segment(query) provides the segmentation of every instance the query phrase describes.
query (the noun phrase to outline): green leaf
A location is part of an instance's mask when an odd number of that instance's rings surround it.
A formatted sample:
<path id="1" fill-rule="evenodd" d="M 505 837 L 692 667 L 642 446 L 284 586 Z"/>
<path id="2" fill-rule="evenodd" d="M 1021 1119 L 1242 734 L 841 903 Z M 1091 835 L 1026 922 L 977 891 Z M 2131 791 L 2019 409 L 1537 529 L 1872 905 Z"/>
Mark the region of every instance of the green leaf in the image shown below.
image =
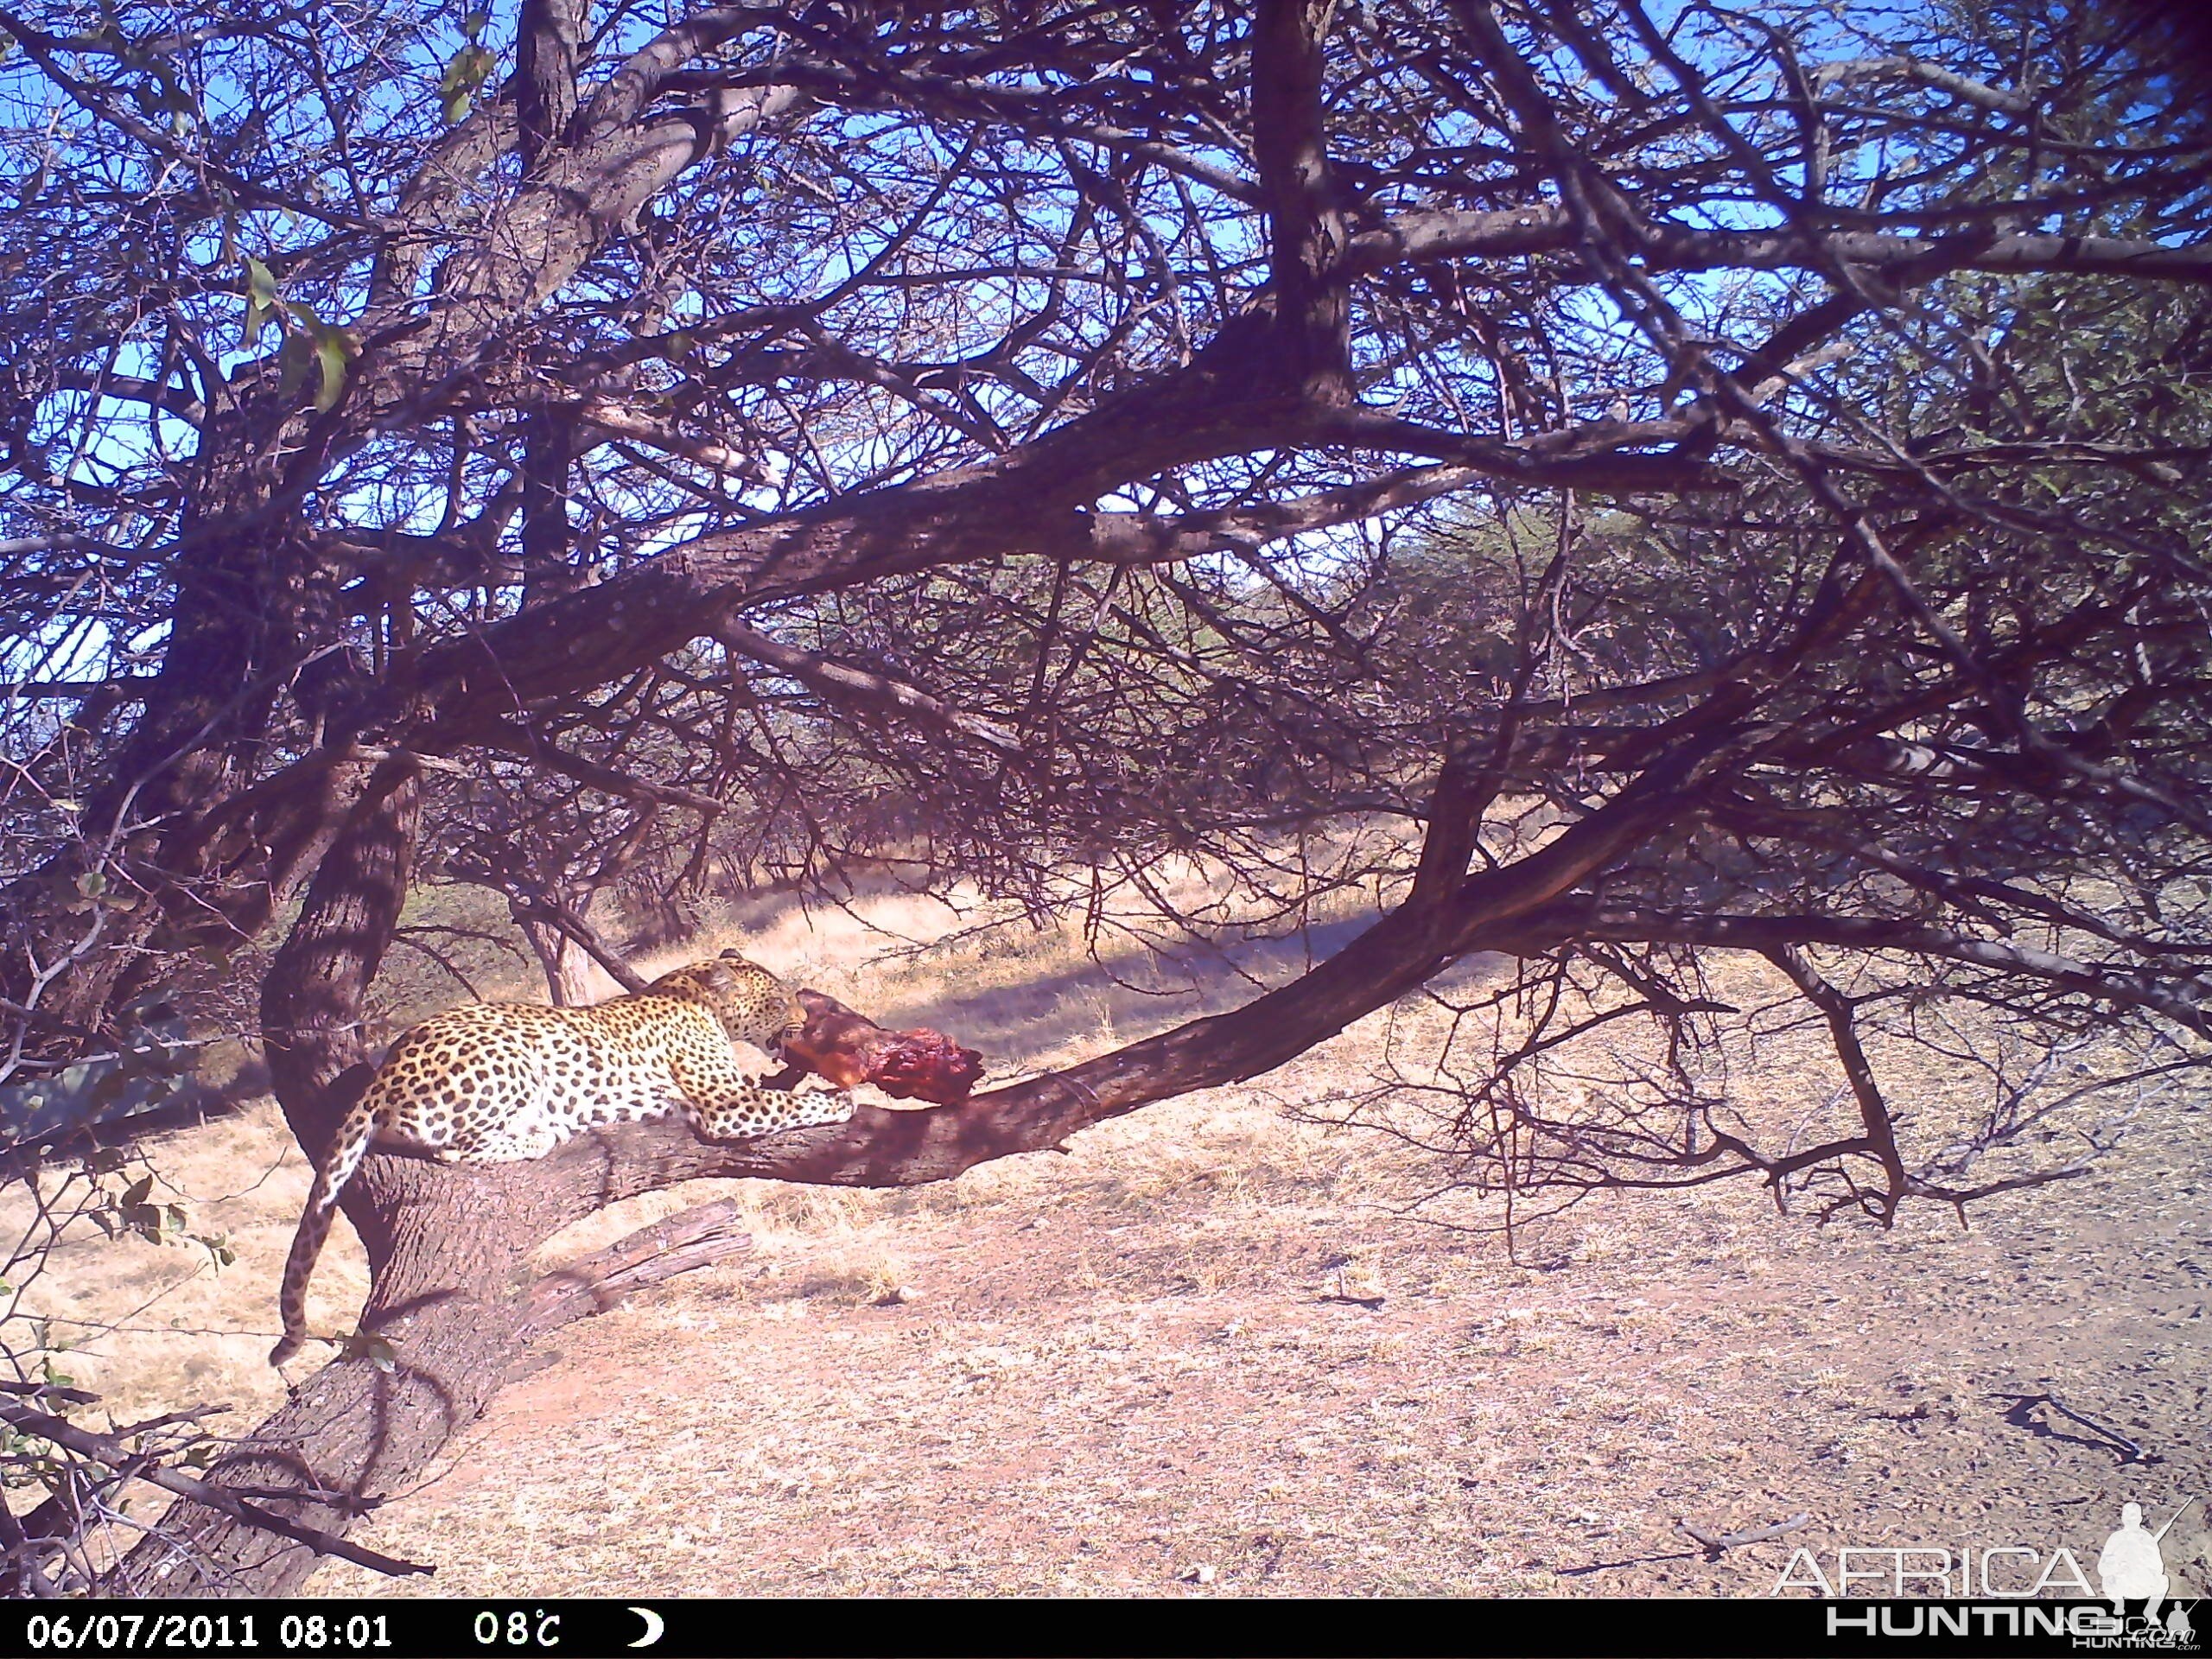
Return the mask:
<path id="1" fill-rule="evenodd" d="M 448 64 L 439 88 L 442 109 L 448 124 L 458 123 L 467 113 L 474 90 L 482 84 L 496 60 L 489 50 L 473 42 L 455 54 Z"/>
<path id="2" fill-rule="evenodd" d="M 315 405 L 318 412 L 326 412 L 336 404 L 342 392 L 348 364 L 357 353 L 357 347 L 343 328 L 326 322 L 311 306 L 296 302 L 289 307 L 290 317 L 303 326 L 296 346 L 289 340 L 286 349 L 295 354 L 284 365 L 286 395 L 296 391 L 311 367 L 319 376 Z"/>
<path id="3" fill-rule="evenodd" d="M 123 1198 L 123 1203 L 127 1206 L 143 1206 L 148 1204 L 154 1182 L 154 1177 L 149 1173 L 136 1182 L 127 1190 Z"/>
<path id="4" fill-rule="evenodd" d="M 304 384 L 315 359 L 315 346 L 311 337 L 304 332 L 287 333 L 279 353 L 279 394 L 288 400 L 295 396 Z"/>
<path id="5" fill-rule="evenodd" d="M 106 890 L 107 878 L 103 871 L 91 870 L 80 874 L 74 883 L 77 892 L 87 897 L 96 897 Z"/>
<path id="6" fill-rule="evenodd" d="M 249 255 L 245 259 L 247 304 L 244 343 L 246 349 L 252 349 L 269 318 L 282 308 L 277 296 L 276 279 L 264 263 Z"/>
<path id="7" fill-rule="evenodd" d="M 326 328 L 317 332 L 315 337 L 315 352 L 321 371 L 321 380 L 315 398 L 317 412 L 327 412 L 337 403 L 342 393 L 349 353 L 346 342 L 341 331 Z"/>

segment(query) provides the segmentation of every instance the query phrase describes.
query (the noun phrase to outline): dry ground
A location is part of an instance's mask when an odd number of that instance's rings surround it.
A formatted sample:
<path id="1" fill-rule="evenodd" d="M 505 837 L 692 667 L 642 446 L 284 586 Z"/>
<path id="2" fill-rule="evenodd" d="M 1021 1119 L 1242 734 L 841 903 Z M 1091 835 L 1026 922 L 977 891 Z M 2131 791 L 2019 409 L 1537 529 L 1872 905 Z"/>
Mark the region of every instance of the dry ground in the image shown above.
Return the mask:
<path id="1" fill-rule="evenodd" d="M 356 1535 L 373 1548 L 439 1564 L 435 1579 L 393 1584 L 340 1563 L 317 1574 L 316 1592 L 490 1596 L 755 1593 L 1765 1594 L 1798 1546 L 1833 1569 L 1839 1546 L 2070 1548 L 2087 1567 L 2127 1500 L 2159 1522 L 2192 1492 L 2212 1497 L 2211 1116 L 2197 1099 L 2146 1122 L 2095 1178 L 1985 1205 L 1970 1231 L 1927 1209 L 1889 1235 L 1780 1218 L 1753 1192 L 1596 1201 L 1503 1241 L 1409 1220 L 1391 1200 L 1417 1188 L 1424 1169 L 1393 1142 L 1284 1119 L 1281 1107 L 1327 1098 L 1373 1064 L 1382 1016 L 1261 1081 L 1160 1106 L 938 1188 L 879 1194 L 714 1182 L 632 1203 L 554 1243 L 549 1256 L 580 1254 L 655 1216 L 734 1192 L 753 1217 L 755 1250 L 559 1336 L 543 1369 L 507 1391 L 426 1482 Z M 276 1275 L 306 1184 L 305 1166 L 267 1105 L 161 1149 L 200 1225 L 227 1228 L 241 1259 L 169 1289 L 191 1253 L 130 1242 L 71 1249 L 35 1290 L 46 1313 L 127 1325 L 71 1363 L 125 1415 L 220 1397 L 249 1422 L 276 1398 L 265 1366 Z M 1190 1011 L 1116 987 L 1064 940 L 960 946 L 877 970 L 855 965 L 868 935 L 849 915 L 741 917 L 760 957 L 898 1023 L 925 1019 L 986 1048 L 1001 1074 L 1089 1052 Z M 316 1281 L 318 1325 L 343 1326 L 363 1289 L 357 1252 L 341 1230 Z M 2200 1506 L 2166 1540 L 2167 1566 L 2185 1591 L 2212 1591 L 2212 1531 Z M 1751 1529 L 1807 1513 L 1802 1529 L 1710 1560 L 1675 1528 Z M 2141 1445 L 2139 1461 L 2025 1396 L 2050 1395 Z M 949 920 L 910 902 L 875 912 L 920 937 Z"/>

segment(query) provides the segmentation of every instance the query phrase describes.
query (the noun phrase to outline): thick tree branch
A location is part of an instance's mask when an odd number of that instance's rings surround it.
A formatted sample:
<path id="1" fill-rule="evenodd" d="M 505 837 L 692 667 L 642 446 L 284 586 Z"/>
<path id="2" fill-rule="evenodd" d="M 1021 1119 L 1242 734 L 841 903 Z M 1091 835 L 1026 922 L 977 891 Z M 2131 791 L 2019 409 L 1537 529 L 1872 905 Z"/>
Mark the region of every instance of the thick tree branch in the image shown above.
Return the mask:
<path id="1" fill-rule="evenodd" d="M 1314 408 L 1348 404 L 1354 396 L 1350 355 L 1350 300 L 1340 269 L 1349 235 L 1327 149 L 1323 112 L 1323 35 L 1336 0 L 1259 0 L 1254 16 L 1252 43 L 1253 146 L 1267 207 L 1275 335 L 1303 401 Z"/>
<path id="2" fill-rule="evenodd" d="M 753 1239 L 741 1225 L 741 1212 L 735 1202 L 723 1198 L 690 1209 L 632 1233 L 594 1254 L 548 1272 L 537 1281 L 513 1340 L 518 1355 L 559 1327 L 613 1309 L 638 1291 L 750 1250 Z"/>
<path id="3" fill-rule="evenodd" d="M 1707 231 L 1653 224 L 1637 248 L 1650 270 L 1826 270 L 1839 262 L 1875 270 L 1897 278 L 1919 282 L 1949 270 L 1973 270 L 2003 274 L 2051 272 L 2091 275 L 2132 275 L 2150 280 L 2212 283 L 2212 245 L 2183 245 L 2094 235 L 2069 237 L 2013 232 L 1964 232 L 1939 236 L 1864 231 L 1831 231 L 1812 237 L 1795 232 Z M 1384 226 L 1352 236 L 1344 261 L 1346 274 L 1363 277 L 1397 265 L 1460 258 L 1499 258 L 1573 250 L 1579 239 L 1572 215 L 1563 207 L 1540 203 L 1507 210 L 1444 210 L 1394 216 Z"/>
<path id="4" fill-rule="evenodd" d="M 1007 478 L 988 473 L 932 491 L 903 488 L 744 530 L 712 532 L 588 589 L 435 647 L 411 664 L 395 664 L 391 689 L 356 712 L 354 731 L 386 729 L 403 720 L 416 727 L 411 746 L 433 750 L 483 719 L 504 718 L 521 704 L 612 682 L 714 630 L 724 616 L 777 600 L 1018 551 L 1077 563 L 1162 564 L 1265 543 L 1457 492 L 1487 475 L 1601 490 L 1726 488 L 1726 475 L 1692 458 L 1601 453 L 1554 458 L 1548 449 L 1470 441 L 1465 448 L 1484 454 L 1484 461 L 1407 470 L 1371 482 L 1247 508 L 1171 516 L 1094 511 L 1056 492 L 1040 502 L 1027 467 Z"/>
<path id="5" fill-rule="evenodd" d="M 534 168 L 547 148 L 561 140 L 577 106 L 577 58 L 588 9 L 586 0 L 523 0 L 518 16 L 516 85 L 516 108 L 524 168 Z"/>

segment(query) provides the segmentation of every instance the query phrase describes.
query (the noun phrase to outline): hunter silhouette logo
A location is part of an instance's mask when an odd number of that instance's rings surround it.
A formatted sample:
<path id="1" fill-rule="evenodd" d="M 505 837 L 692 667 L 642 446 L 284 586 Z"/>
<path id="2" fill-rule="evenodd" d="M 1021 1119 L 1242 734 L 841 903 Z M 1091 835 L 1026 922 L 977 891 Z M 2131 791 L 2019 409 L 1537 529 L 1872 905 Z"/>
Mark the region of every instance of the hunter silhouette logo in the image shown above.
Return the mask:
<path id="1" fill-rule="evenodd" d="M 2163 1625 L 2158 1612 L 2172 1587 L 2159 1545 L 2177 1521 L 2197 1499 L 2192 1494 L 2155 1533 L 2144 1527 L 2140 1505 L 2132 1503 L 2123 1504 L 2120 1528 L 2108 1537 L 2097 1560 L 2097 1573 L 2101 1591 L 2111 1600 L 2113 1615 L 2121 1616 L 2125 1602 L 2143 1599 L 2145 1628 L 2164 1630 L 2183 1642 L 2195 1636 L 2185 1608 L 2177 1605 Z"/>

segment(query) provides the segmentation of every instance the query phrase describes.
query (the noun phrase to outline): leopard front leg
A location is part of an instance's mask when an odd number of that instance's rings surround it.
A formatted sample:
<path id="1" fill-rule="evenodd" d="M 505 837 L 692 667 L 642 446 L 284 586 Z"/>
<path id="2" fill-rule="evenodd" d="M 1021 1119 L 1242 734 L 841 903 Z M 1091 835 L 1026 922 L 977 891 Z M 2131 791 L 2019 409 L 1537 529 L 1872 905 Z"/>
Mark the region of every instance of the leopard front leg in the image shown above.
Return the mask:
<path id="1" fill-rule="evenodd" d="M 766 1088 L 739 1063 L 731 1040 L 714 1014 L 698 1007 L 686 1040 L 671 1043 L 666 1063 L 684 1115 L 704 1137 L 717 1141 L 741 1140 L 784 1129 L 842 1122 L 852 1116 L 855 1104 L 846 1092 L 797 1091 Z"/>
<path id="2" fill-rule="evenodd" d="M 710 1103 L 693 1103 L 686 1112 L 702 1135 L 715 1141 L 734 1141 L 791 1128 L 844 1122 L 851 1117 L 856 1106 L 847 1091 L 769 1090 L 747 1077 Z"/>

